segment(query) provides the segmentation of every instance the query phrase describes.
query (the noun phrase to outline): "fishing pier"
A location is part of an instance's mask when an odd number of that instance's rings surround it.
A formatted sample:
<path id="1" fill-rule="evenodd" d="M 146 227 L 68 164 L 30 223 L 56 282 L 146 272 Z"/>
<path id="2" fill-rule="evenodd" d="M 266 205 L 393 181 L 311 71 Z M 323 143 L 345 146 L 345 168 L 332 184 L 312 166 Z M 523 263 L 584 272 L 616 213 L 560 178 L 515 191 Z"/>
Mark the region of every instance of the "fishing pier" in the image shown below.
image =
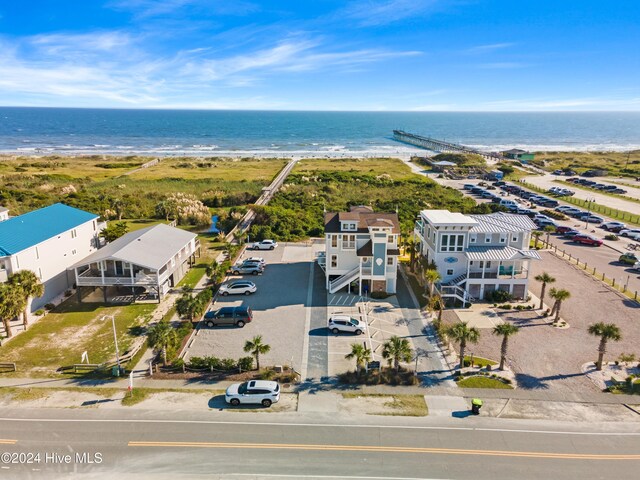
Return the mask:
<path id="1" fill-rule="evenodd" d="M 498 161 L 503 159 L 501 154 L 493 152 L 484 152 L 473 148 L 458 144 L 405 132 L 401 130 L 393 130 L 393 136 L 394 140 L 437 152 L 444 152 L 467 153 L 479 155 L 488 160 Z"/>

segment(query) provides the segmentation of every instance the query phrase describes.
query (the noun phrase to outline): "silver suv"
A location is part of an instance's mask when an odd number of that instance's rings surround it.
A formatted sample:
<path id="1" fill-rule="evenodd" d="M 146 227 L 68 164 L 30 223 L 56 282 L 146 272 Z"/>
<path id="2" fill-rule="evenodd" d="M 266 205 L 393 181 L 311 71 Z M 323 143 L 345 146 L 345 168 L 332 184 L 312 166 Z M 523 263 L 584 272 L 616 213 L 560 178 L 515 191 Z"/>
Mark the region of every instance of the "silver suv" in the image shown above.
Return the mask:
<path id="1" fill-rule="evenodd" d="M 241 404 L 260 404 L 265 407 L 269 407 L 274 403 L 278 403 L 280 396 L 280 388 L 277 382 L 273 381 L 256 380 L 252 380 L 248 382 L 234 384 L 228 387 L 225 394 L 225 401 L 233 406 L 237 406 Z"/>
<path id="2" fill-rule="evenodd" d="M 234 265 L 231 270 L 234 275 L 247 274 L 257 275 L 263 273 L 264 269 L 260 264 L 251 262 L 246 262 Z"/>
<path id="3" fill-rule="evenodd" d="M 366 329 L 366 326 L 364 322 L 344 314 L 333 314 L 328 321 L 328 327 L 331 332 L 335 334 L 342 332 L 354 333 L 358 335 L 362 334 Z"/>

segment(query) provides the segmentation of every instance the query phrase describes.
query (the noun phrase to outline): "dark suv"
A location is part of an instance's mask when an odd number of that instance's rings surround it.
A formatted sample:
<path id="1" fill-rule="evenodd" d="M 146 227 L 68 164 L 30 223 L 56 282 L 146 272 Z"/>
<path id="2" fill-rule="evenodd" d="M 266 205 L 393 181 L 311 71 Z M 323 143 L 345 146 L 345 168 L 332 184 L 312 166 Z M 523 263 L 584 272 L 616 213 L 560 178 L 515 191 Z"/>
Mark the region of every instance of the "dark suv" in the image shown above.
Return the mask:
<path id="1" fill-rule="evenodd" d="M 241 328 L 247 323 L 251 322 L 253 317 L 252 308 L 245 306 L 239 306 L 235 307 L 223 307 L 215 311 L 209 311 L 204 316 L 204 322 L 209 327 L 213 327 L 217 325 L 234 325 Z"/>

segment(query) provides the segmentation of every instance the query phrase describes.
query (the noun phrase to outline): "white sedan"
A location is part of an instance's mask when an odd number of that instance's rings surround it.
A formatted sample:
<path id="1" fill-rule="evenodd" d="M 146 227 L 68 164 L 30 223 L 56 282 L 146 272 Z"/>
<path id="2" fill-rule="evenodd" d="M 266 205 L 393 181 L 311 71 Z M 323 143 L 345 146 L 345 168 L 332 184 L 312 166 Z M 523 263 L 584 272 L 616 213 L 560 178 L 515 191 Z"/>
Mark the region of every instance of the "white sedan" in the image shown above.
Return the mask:
<path id="1" fill-rule="evenodd" d="M 227 296 L 231 294 L 240 294 L 249 295 L 257 291 L 257 287 L 253 282 L 247 281 L 235 281 L 230 283 L 221 285 L 219 289 L 219 293 L 224 296 Z"/>
<path id="2" fill-rule="evenodd" d="M 275 249 L 278 245 L 274 240 L 266 239 L 259 242 L 257 242 L 253 243 L 252 248 L 255 250 L 271 250 Z"/>

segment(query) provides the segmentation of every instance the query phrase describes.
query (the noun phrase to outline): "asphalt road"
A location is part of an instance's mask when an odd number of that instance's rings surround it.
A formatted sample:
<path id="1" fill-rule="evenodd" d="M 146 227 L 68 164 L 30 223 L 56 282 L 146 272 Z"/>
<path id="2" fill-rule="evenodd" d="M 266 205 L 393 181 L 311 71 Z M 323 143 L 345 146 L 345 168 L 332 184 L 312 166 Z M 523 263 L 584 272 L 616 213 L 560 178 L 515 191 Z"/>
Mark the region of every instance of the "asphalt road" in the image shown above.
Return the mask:
<path id="1" fill-rule="evenodd" d="M 188 420 L 154 420 L 145 412 L 118 413 L 119 418 L 100 418 L 96 412 L 78 412 L 70 418 L 69 412 L 41 410 L 33 413 L 35 420 L 0 419 L 0 451 L 19 454 L 40 454 L 39 461 L 20 465 L 20 456 L 16 454 L 16 463 L 7 462 L 7 454 L 2 455 L 2 478 L 18 479 L 85 478 L 152 479 L 173 478 L 409 478 L 541 479 L 636 478 L 640 457 L 637 449 L 640 432 L 626 428 L 626 433 L 594 432 L 573 426 L 566 431 L 547 431 L 539 428 L 539 422 L 520 422 L 517 427 L 483 426 L 482 418 L 451 419 L 443 426 L 424 419 L 407 424 L 406 419 L 368 421 L 355 418 L 347 425 L 340 425 L 337 419 L 327 419 L 327 424 L 307 423 L 280 423 L 276 414 L 265 420 L 254 420 L 255 415 L 243 415 L 234 422 L 216 422 L 215 413 Z M 67 464 L 64 455 L 71 455 Z"/>

